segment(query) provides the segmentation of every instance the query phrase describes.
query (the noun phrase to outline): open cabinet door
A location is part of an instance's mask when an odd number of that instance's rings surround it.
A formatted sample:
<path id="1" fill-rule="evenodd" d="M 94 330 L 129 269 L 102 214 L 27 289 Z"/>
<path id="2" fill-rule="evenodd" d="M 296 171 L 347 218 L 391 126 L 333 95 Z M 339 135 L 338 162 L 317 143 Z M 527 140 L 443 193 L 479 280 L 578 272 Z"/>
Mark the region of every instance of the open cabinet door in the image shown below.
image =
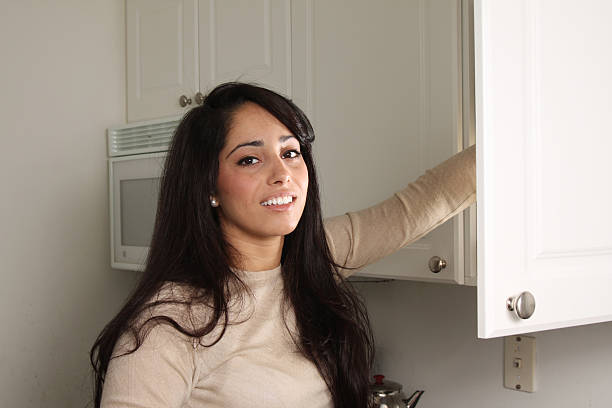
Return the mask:
<path id="1" fill-rule="evenodd" d="M 476 101 L 478 234 L 478 311 L 479 337 L 487 338 L 612 320 L 612 121 L 612 2 L 604 0 L 476 0 L 474 4 L 475 96 Z M 529 291 L 535 299 L 535 311 L 530 318 L 520 319 L 506 308 L 507 298 Z"/>

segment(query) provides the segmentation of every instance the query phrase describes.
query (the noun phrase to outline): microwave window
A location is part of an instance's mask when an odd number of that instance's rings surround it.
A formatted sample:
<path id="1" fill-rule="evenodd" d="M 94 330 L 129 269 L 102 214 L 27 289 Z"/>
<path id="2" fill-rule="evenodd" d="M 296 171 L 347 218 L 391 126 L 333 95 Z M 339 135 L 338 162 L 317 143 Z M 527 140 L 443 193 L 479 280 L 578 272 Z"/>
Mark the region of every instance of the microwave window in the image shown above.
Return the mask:
<path id="1" fill-rule="evenodd" d="M 145 247 L 150 245 L 154 226 L 159 189 L 160 178 L 143 178 L 141 179 L 125 179 L 120 181 L 120 201 L 121 223 L 121 244 L 127 246 L 134 246 Z"/>

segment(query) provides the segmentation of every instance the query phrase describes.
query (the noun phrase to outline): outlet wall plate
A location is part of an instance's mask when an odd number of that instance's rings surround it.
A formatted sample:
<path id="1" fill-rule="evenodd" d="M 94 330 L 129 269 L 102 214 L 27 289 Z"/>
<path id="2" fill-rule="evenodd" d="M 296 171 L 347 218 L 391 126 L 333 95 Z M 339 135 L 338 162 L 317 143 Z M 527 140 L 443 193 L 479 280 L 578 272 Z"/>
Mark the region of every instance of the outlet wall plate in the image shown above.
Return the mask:
<path id="1" fill-rule="evenodd" d="M 536 358 L 536 337 L 520 335 L 512 335 L 504 338 L 504 387 L 515 390 L 526 392 L 536 392 L 535 372 Z"/>

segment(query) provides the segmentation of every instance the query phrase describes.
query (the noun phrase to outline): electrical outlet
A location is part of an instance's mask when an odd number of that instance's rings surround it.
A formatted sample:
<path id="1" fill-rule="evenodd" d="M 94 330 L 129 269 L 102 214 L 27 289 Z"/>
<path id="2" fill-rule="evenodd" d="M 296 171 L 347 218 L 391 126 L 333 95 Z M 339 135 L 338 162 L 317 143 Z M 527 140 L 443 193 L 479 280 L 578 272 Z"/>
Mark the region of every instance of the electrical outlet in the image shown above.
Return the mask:
<path id="1" fill-rule="evenodd" d="M 509 336 L 504 339 L 504 387 L 515 390 L 527 392 L 532 392 L 536 391 L 535 380 L 536 346 L 535 337 L 518 335 Z"/>

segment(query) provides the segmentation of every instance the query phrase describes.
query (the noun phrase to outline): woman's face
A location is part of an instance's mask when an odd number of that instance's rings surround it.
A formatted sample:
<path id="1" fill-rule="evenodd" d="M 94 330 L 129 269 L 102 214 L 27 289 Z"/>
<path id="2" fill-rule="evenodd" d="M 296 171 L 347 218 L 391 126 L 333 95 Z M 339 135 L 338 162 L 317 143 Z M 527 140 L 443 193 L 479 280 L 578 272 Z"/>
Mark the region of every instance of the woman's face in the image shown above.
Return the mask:
<path id="1" fill-rule="evenodd" d="M 219 172 L 215 197 L 219 203 L 218 211 L 223 230 L 226 235 L 244 239 L 283 236 L 293 231 L 298 223 L 304 208 L 308 185 L 308 173 L 306 165 L 301 155 L 299 142 L 282 123 L 266 110 L 255 103 L 247 102 L 238 109 L 234 114 L 224 147 L 219 154 Z"/>

